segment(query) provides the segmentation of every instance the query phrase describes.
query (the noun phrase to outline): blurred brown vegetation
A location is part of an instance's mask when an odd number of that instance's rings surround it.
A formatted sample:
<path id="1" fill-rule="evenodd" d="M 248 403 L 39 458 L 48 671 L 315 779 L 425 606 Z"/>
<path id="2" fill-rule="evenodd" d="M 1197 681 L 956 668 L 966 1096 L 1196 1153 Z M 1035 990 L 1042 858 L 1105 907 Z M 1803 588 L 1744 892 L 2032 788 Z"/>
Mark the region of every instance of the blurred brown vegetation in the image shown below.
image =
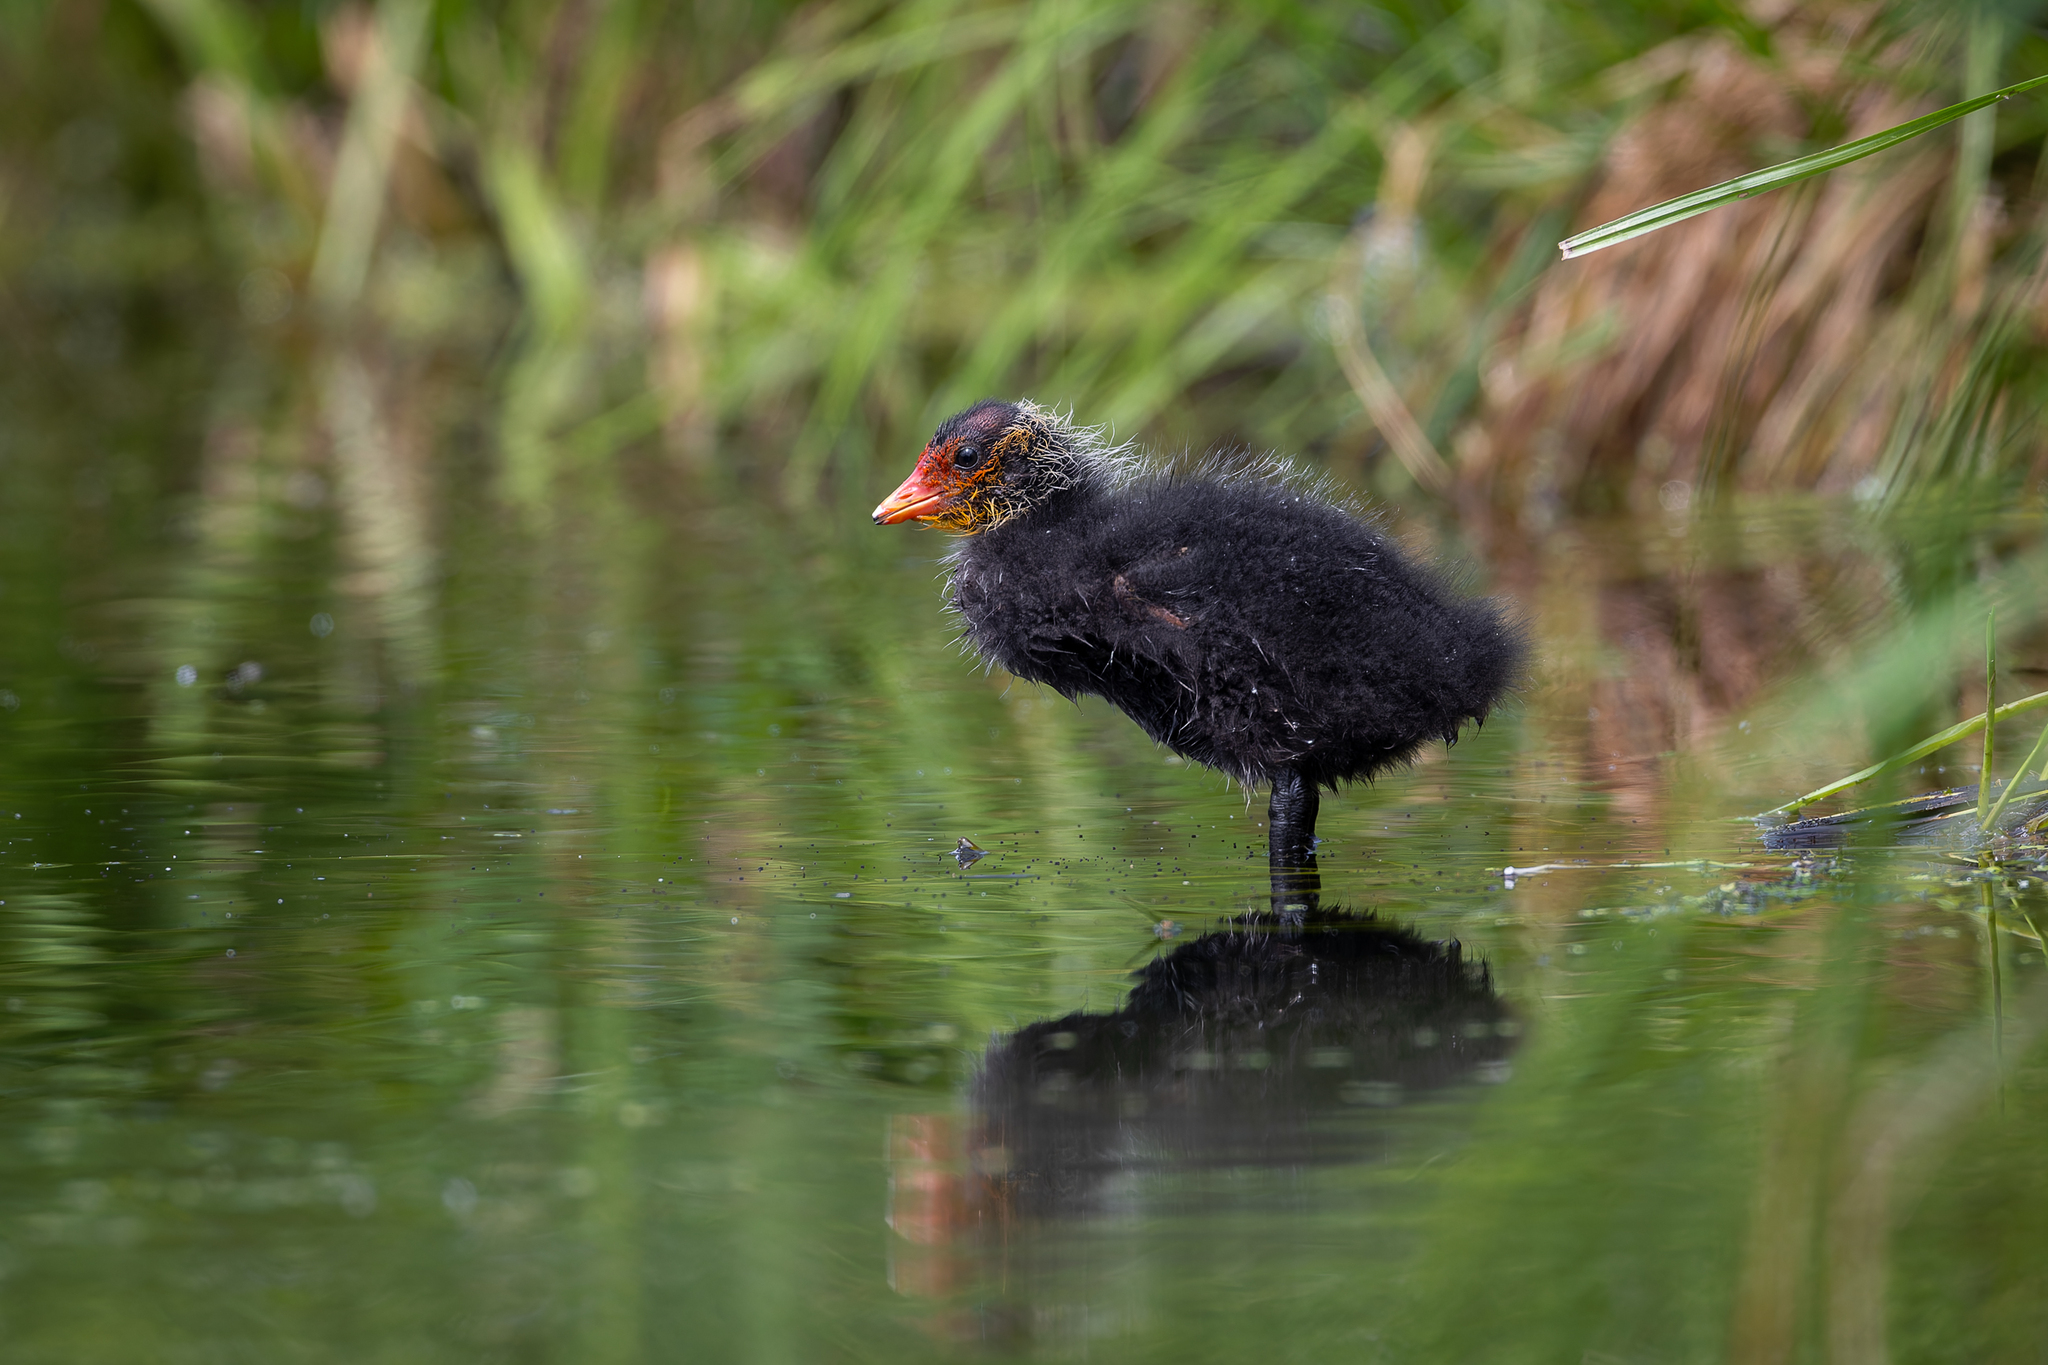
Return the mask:
<path id="1" fill-rule="evenodd" d="M 1638 508 L 1694 490 L 1814 488 L 1835 494 L 2007 470 L 2037 483 L 2047 448 L 2013 422 L 2027 401 L 2000 367 L 2030 361 L 2043 333 L 2043 205 L 2037 186 L 1993 181 L 1986 138 L 1965 136 L 1963 151 L 1942 140 L 1910 146 L 1793 192 L 1748 202 L 1638 244 L 1630 253 L 1550 272 L 1495 359 L 1469 449 L 1471 474 L 1526 500 L 1607 485 Z M 1811 143 L 1821 109 L 1840 110 L 1842 140 L 1865 136 L 1929 111 L 1935 97 L 1874 76 L 1855 54 L 1881 16 L 1867 8 L 1800 12 L 1775 31 L 1778 62 L 1762 62 L 1720 35 L 1681 41 L 1654 55 L 1679 75 L 1671 95 L 1625 126 L 1610 145 L 1583 217 L 1596 222 L 1751 169 L 1757 146 Z M 1895 72 L 1915 62 L 1913 37 L 1878 30 L 1869 53 Z M 1604 340 L 1558 364 L 1572 337 L 1598 329 Z M 1978 81 L 1992 76 L 1983 54 L 1972 52 Z"/>
<path id="2" fill-rule="evenodd" d="M 1242 442 L 1306 453 L 1388 494 L 1433 493 L 1537 527 L 1569 508 L 1672 508 L 1725 493 L 1810 488 L 1871 500 L 1960 485 L 2007 495 L 2038 481 L 2042 466 L 2043 108 L 2023 99 L 1809 185 L 1723 210 L 1583 261 L 1556 263 L 1553 243 L 1571 230 L 1747 169 L 1860 135 L 2036 69 L 2048 51 L 2021 8 L 1882 4 L 1401 4 L 819 3 L 384 0 L 279 8 L 232 0 L 33 0 L 0 27 L 0 79 L 23 94 L 0 117 L 0 327 L 17 358 L 50 348 L 86 360 L 200 325 L 224 347 L 350 359 L 394 399 L 483 368 L 487 392 L 459 392 L 509 494 L 537 506 L 555 482 L 650 441 L 683 467 L 772 472 L 796 502 L 896 459 L 945 410 L 985 392 L 1030 394 L 1165 443 Z"/>

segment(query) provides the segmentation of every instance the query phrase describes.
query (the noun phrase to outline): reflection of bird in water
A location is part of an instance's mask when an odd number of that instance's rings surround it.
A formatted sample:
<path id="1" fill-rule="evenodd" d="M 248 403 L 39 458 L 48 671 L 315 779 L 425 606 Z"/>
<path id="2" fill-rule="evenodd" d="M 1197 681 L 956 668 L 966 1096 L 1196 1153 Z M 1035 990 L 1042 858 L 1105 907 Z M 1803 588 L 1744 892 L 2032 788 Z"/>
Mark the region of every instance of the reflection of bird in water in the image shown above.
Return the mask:
<path id="1" fill-rule="evenodd" d="M 1398 926 L 1341 911 L 1311 910 L 1300 916 L 1246 915 L 1151 962 L 1121 1009 L 1041 1021 L 992 1042 L 971 1092 L 972 1114 L 896 1115 L 890 1131 L 890 1283 L 901 1293 L 953 1303 L 929 1325 L 973 1340 L 1030 1335 L 1037 1314 L 1011 1301 L 1046 1244 L 1016 1234 L 1035 1220 L 1093 1212 L 1140 1196 L 1131 1176 L 1194 1167 L 1294 1166 L 1370 1158 L 1395 1141 L 1396 1126 L 1376 1121 L 1383 1108 L 1472 1079 L 1500 1079 L 1518 1029 L 1481 967 L 1466 962 L 1456 942 L 1429 942 Z M 975 1282 L 1005 1286 L 969 1309 L 962 1292 Z M 1185 1186 L 1171 1182 L 1151 1188 L 1169 1199 Z"/>
<path id="2" fill-rule="evenodd" d="M 1148 965 L 1122 1009 L 1037 1022 L 992 1045 L 974 1090 L 983 1171 L 1000 1212 L 1043 1215 L 1084 1210 L 1111 1176 L 1149 1165 L 1313 1161 L 1357 1157 L 1361 1129 L 1326 1122 L 1340 1111 L 1387 1104 L 1483 1074 L 1509 1053 L 1516 1025 L 1493 992 L 1486 969 L 1464 961 L 1458 942 L 1429 942 L 1400 927 L 1340 911 L 1313 911 L 1301 919 L 1247 916 L 1223 931 L 1206 934 Z"/>
<path id="3" fill-rule="evenodd" d="M 953 602 L 976 649 L 991 663 L 1068 695 L 1101 694 L 1168 748 L 1252 786 L 1271 783 L 1270 854 L 1276 868 L 1312 865 L 1318 791 L 1404 763 L 1432 739 L 1454 742 L 1466 721 L 1482 722 L 1522 668 L 1523 639 L 1493 603 L 1458 596 L 1431 570 L 1408 559 L 1385 532 L 1276 460 L 1216 457 L 1188 467 L 1155 470 L 1035 404 L 988 400 L 942 423 L 904 483 L 873 512 L 878 524 L 917 519 L 963 535 L 951 556 Z"/>

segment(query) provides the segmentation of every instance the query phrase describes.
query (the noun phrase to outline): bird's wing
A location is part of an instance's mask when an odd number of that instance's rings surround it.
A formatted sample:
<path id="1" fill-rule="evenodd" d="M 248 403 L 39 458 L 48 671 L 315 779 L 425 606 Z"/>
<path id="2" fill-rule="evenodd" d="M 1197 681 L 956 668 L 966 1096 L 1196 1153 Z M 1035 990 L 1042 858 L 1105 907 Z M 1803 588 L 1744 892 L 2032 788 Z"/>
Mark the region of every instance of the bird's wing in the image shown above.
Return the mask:
<path id="1" fill-rule="evenodd" d="M 1130 710 L 1130 704 L 1119 695 L 1141 676 L 1170 694 L 1185 691 L 1195 673 L 1193 634 L 1196 608 L 1178 582 L 1161 579 L 1148 559 L 1136 562 L 1098 563 L 1088 571 L 1063 575 L 1057 604 L 1034 615 L 1033 627 L 1010 637 L 1024 656 L 1007 663 L 1011 671 L 1049 683 L 1065 691 L 1100 691 Z"/>
<path id="2" fill-rule="evenodd" d="M 1213 594 L 1212 566 L 1202 562 L 1205 556 L 1187 544 L 1163 543 L 1121 565 L 1111 576 L 1110 593 L 1127 613 L 1171 629 L 1185 631 L 1198 622 L 1209 608 Z"/>

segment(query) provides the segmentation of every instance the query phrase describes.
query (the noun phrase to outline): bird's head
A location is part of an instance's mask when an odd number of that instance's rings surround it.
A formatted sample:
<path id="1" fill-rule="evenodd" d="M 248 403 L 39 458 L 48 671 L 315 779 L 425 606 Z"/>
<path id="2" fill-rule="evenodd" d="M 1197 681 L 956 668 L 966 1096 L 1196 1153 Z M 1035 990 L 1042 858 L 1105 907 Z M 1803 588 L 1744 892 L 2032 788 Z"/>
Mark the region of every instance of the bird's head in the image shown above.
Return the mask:
<path id="1" fill-rule="evenodd" d="M 925 447 L 909 477 L 872 512 L 876 524 L 887 525 L 915 519 L 962 535 L 988 530 L 1028 510 L 1046 496 L 1073 485 L 1076 467 L 1072 429 L 1051 413 L 1029 402 L 1012 403 L 989 399 L 973 405 L 942 423 Z"/>

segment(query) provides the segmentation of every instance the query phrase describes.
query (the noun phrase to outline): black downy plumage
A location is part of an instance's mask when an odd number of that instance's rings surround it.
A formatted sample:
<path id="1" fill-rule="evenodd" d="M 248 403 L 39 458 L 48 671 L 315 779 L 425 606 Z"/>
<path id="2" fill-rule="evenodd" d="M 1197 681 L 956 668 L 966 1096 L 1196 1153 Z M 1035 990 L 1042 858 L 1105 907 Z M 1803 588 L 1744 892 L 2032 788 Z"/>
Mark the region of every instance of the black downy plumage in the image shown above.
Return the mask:
<path id="1" fill-rule="evenodd" d="M 1276 865 L 1311 858 L 1317 792 L 1404 764 L 1430 741 L 1455 742 L 1465 722 L 1482 722 L 1524 667 L 1524 637 L 1496 602 L 1459 595 L 1435 569 L 1408 558 L 1379 524 L 1278 459 L 1226 455 L 1156 467 L 1033 404 L 988 400 L 942 424 L 911 477 L 874 515 L 881 522 L 920 518 L 963 533 L 950 555 L 951 599 L 974 649 L 988 662 L 1072 697 L 1090 693 L 1107 698 L 1168 749 L 1252 786 L 1273 784 L 1272 855 Z"/>

